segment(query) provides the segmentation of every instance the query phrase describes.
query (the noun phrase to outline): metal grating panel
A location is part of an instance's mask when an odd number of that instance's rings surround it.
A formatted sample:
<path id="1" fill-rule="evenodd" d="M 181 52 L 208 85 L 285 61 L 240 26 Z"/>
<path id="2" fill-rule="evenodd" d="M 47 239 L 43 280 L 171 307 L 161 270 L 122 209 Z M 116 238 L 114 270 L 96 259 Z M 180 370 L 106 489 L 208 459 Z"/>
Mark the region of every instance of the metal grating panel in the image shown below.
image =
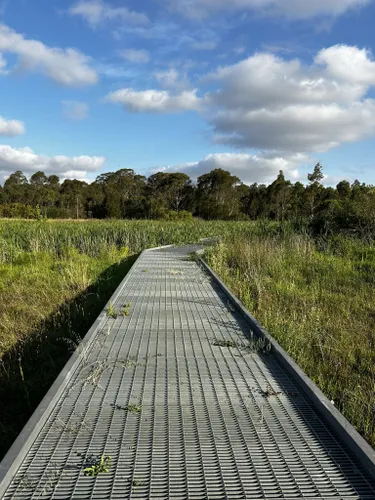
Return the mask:
<path id="1" fill-rule="evenodd" d="M 90 345 L 81 352 L 79 364 L 50 414 L 39 424 L 40 430 L 31 444 L 3 498 L 28 500 L 40 498 L 63 499 L 237 499 L 375 499 L 375 483 L 273 355 L 247 351 L 240 347 L 249 328 L 244 320 L 230 309 L 226 296 L 200 266 L 186 257 L 196 246 L 145 251 L 137 261 L 129 279 L 114 303 L 118 309 L 131 302 L 129 315 L 105 319 Z M 85 467 L 96 462 L 102 454 L 113 457 L 109 472 L 88 478 L 82 473 Z M 236 347 L 219 347 L 214 340 L 232 341 Z"/>

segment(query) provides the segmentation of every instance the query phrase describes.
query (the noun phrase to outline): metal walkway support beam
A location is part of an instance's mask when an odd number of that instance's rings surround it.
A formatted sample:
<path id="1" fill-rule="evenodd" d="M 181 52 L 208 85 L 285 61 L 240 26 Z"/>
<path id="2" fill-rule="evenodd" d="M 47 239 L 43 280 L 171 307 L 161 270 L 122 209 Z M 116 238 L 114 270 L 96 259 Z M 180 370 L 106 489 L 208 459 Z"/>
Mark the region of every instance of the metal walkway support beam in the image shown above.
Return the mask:
<path id="1" fill-rule="evenodd" d="M 38 498 L 86 500 L 91 499 L 289 499 L 375 499 L 375 480 L 371 472 L 375 462 L 373 451 L 335 409 L 330 408 L 326 400 L 312 383 L 205 266 L 190 259 L 189 255 L 197 246 L 157 248 L 143 252 L 112 298 L 110 312 L 103 311 L 21 434 L 0 466 L 0 498 L 29 500 Z"/>

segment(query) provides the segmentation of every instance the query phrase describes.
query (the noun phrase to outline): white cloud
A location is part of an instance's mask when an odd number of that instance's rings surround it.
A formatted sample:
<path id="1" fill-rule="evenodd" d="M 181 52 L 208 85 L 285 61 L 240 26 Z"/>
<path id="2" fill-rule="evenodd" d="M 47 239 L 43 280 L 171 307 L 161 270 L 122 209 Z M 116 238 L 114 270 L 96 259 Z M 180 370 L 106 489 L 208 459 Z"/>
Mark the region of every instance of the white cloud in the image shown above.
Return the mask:
<path id="1" fill-rule="evenodd" d="M 280 156 L 272 154 L 269 155 L 265 154 L 254 155 L 243 153 L 218 153 L 210 154 L 200 161 L 181 164 L 160 169 L 155 169 L 154 172 L 162 170 L 166 172 L 173 172 L 177 171 L 187 173 L 194 181 L 200 176 L 214 169 L 219 168 L 226 170 L 240 178 L 244 183 L 251 184 L 253 183 L 266 184 L 273 182 L 277 176 L 280 170 L 283 170 L 285 177 L 295 181 L 299 180 L 299 173 L 298 168 L 308 160 L 307 156 L 299 154 Z"/>
<path id="2" fill-rule="evenodd" d="M 108 21 L 116 21 L 124 22 L 136 25 L 145 25 L 149 23 L 149 19 L 145 14 L 133 11 L 125 7 L 114 7 L 100 0 L 82 0 L 69 9 L 70 14 L 80 16 L 93 28 L 94 28 Z"/>
<path id="3" fill-rule="evenodd" d="M 361 50 L 354 46 L 336 45 L 322 50 L 316 55 L 315 62 L 318 64 L 326 65 L 328 74 L 333 77 L 342 81 L 365 86 L 375 85 L 375 63 L 369 50 L 363 49 Z"/>
<path id="4" fill-rule="evenodd" d="M 21 170 L 27 175 L 31 174 L 39 170 L 44 171 L 47 175 L 55 174 L 64 178 L 73 177 L 85 178 L 91 172 L 97 172 L 103 165 L 105 161 L 105 157 L 91 156 L 79 156 L 73 157 L 61 156 L 48 156 L 36 154 L 32 149 L 27 147 L 21 148 L 13 148 L 7 145 L 0 145 L 0 172 L 5 177 L 17 170 Z"/>
<path id="5" fill-rule="evenodd" d="M 365 98 L 371 85 L 375 85 L 375 64 L 368 52 L 355 47 L 335 46 L 319 52 L 313 64 L 309 66 L 303 65 L 298 59 L 286 60 L 268 53 L 258 53 L 234 65 L 219 68 L 215 73 L 208 76 L 206 80 L 217 85 L 217 90 L 207 94 L 204 101 L 210 105 L 206 115 L 215 132 L 215 141 L 233 146 L 285 151 L 314 152 L 325 151 L 342 143 L 355 141 L 375 135 L 375 100 Z"/>
<path id="6" fill-rule="evenodd" d="M 216 114 L 212 120 L 216 134 L 215 138 L 216 142 L 242 147 L 264 148 L 270 150 L 293 151 L 310 151 L 323 152 L 346 142 L 353 142 L 375 135 L 375 101 L 368 100 L 361 103 L 357 102 L 348 107 L 341 107 L 336 104 L 315 106 L 311 105 L 302 105 L 288 106 L 281 109 L 262 109 L 243 112 L 239 110 L 222 111 Z"/>
<path id="7" fill-rule="evenodd" d="M 319 16 L 339 16 L 351 9 L 363 7 L 373 0 L 317 0 L 313 1 L 305 0 L 233 0 L 229 2 L 228 0 L 169 0 L 170 9 L 177 10 L 188 18 L 197 19 L 202 19 L 217 11 L 240 11 L 244 12 L 248 11 L 258 13 L 262 15 L 284 16 L 288 18 L 301 19 L 313 18 Z"/>
<path id="8" fill-rule="evenodd" d="M 148 51 L 147 50 L 139 49 L 127 49 L 120 51 L 120 56 L 124 59 L 130 62 L 135 63 L 141 64 L 142 63 L 148 63 L 150 59 L 150 56 Z"/>
<path id="9" fill-rule="evenodd" d="M 16 120 L 7 120 L 1 116 L 0 117 L 0 135 L 6 136 L 10 136 L 11 137 L 21 135 L 25 133 L 25 127 L 23 122 Z"/>
<path id="10" fill-rule="evenodd" d="M 223 104 L 235 107 L 258 109 L 262 107 L 279 106 L 296 103 L 321 103 L 342 102 L 349 103 L 362 97 L 367 90 L 364 86 L 343 81 L 339 83 L 330 76 L 324 68 L 303 66 L 297 59 L 287 61 L 272 54 L 266 53 L 256 53 L 256 54 L 234 65 L 219 68 L 213 75 L 209 75 L 208 79 L 219 82 L 221 87 L 218 92 L 212 94 L 213 101 L 217 104 Z"/>
<path id="11" fill-rule="evenodd" d="M 67 86 L 82 86 L 96 83 L 98 79 L 97 74 L 90 66 L 90 58 L 78 51 L 72 48 L 62 49 L 49 47 L 38 41 L 25 39 L 24 36 L 16 32 L 4 24 L 0 24 L 0 52 L 17 54 L 19 58 L 18 66 L 18 70 L 25 71 L 39 71 L 58 83 Z"/>
<path id="12" fill-rule="evenodd" d="M 209 51 L 214 50 L 217 46 L 217 42 L 213 41 L 196 41 L 191 44 L 191 47 L 196 50 L 205 51 Z"/>
<path id="13" fill-rule="evenodd" d="M 139 91 L 129 88 L 124 88 L 107 95 L 106 100 L 115 103 L 122 104 L 127 111 L 132 112 L 167 113 L 175 113 L 190 110 L 199 110 L 201 102 L 195 90 L 184 91 L 178 94 L 172 94 L 168 91 L 151 90 Z"/>
<path id="14" fill-rule="evenodd" d="M 85 120 L 88 116 L 89 110 L 89 106 L 83 102 L 73 101 L 62 101 L 63 111 L 65 118 L 75 121 Z"/>

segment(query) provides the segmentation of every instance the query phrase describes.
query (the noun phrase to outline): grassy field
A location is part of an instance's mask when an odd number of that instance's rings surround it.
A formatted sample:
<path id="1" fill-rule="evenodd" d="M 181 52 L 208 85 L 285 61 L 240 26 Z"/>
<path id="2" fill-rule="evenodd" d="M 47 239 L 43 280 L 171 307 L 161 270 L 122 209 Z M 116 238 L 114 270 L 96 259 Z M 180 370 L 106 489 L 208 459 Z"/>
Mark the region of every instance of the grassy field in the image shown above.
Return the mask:
<path id="1" fill-rule="evenodd" d="M 273 235 L 255 233 L 244 236 L 240 235 L 206 251 L 206 260 L 260 322 L 298 363 L 366 439 L 375 447 L 375 247 L 341 237 L 325 242 L 314 242 L 310 237 L 288 233 Z"/>
<path id="2" fill-rule="evenodd" d="M 181 244 L 196 241 L 203 237 L 222 236 L 222 243 L 206 252 L 207 260 L 245 304 L 279 341 L 370 442 L 375 445 L 375 273 L 375 248 L 344 238 L 318 243 L 305 235 L 295 234 L 289 226 L 281 226 L 277 223 L 251 222 L 190 221 L 176 222 L 150 221 L 22 221 L 2 220 L 0 224 L 0 398 L 0 455 L 6 451 L 75 348 L 130 267 L 139 252 L 144 248 L 172 243 Z"/>

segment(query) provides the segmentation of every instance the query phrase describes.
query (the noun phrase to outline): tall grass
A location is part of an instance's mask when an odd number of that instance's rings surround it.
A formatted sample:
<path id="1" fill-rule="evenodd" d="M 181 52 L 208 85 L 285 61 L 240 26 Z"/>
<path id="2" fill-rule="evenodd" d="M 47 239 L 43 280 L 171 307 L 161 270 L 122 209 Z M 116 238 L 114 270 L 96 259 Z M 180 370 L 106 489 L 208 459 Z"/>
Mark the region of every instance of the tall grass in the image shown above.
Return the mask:
<path id="1" fill-rule="evenodd" d="M 343 237 L 317 243 L 307 236 L 287 233 L 272 236 L 258 232 L 236 237 L 207 250 L 205 256 L 209 264 L 223 279 L 247 307 L 317 384 L 367 440 L 374 446 L 375 440 L 375 249 L 371 246 Z"/>
<path id="2" fill-rule="evenodd" d="M 0 224 L 0 263 L 13 262 L 21 252 L 39 252 L 43 251 L 52 252 L 59 257 L 66 249 L 72 247 L 82 253 L 96 258 L 102 252 L 113 246 L 117 248 L 128 247 L 131 252 L 137 253 L 146 248 L 170 244 L 181 244 L 195 242 L 204 237 L 223 236 L 240 232 L 245 233 L 253 231 L 256 226 L 250 222 L 201 221 L 197 220 L 175 222 L 165 221 L 76 221 L 22 221 L 2 220 Z"/>

